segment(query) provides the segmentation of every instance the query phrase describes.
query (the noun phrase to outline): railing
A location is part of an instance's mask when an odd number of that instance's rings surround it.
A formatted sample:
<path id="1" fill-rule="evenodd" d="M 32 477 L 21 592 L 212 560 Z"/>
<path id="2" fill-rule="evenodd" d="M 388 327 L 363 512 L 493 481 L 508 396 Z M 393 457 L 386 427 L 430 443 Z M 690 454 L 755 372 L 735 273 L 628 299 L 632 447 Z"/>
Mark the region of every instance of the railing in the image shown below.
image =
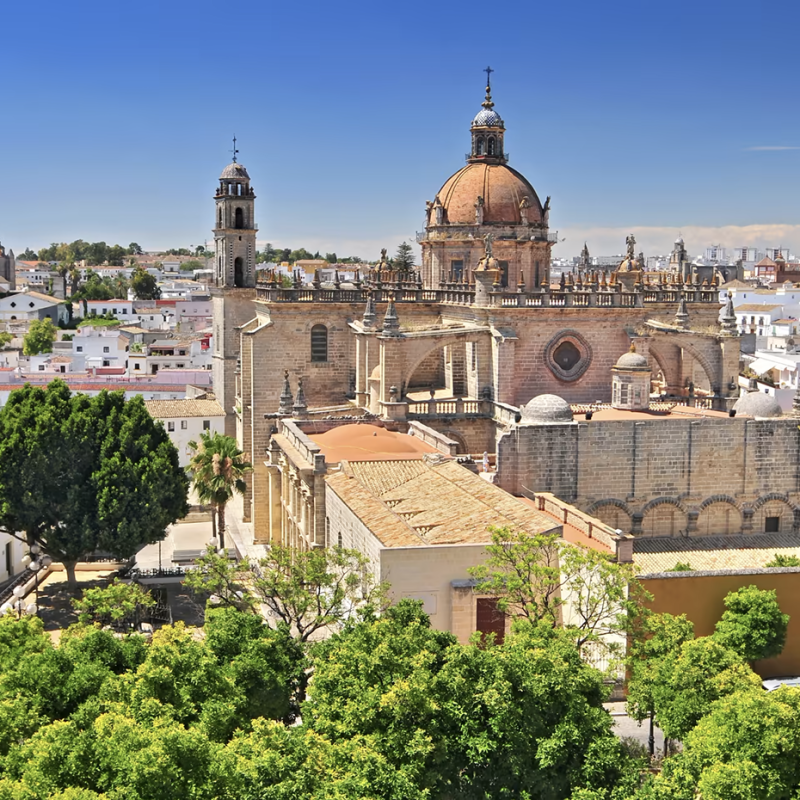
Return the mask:
<path id="1" fill-rule="evenodd" d="M 408 402 L 408 417 L 460 416 L 481 417 L 491 418 L 491 401 L 459 398 L 440 400 L 434 399 L 419 401 Z"/>
<path id="2" fill-rule="evenodd" d="M 356 281 L 343 285 L 301 284 L 298 280 L 288 288 L 275 280 L 261 279 L 256 284 L 257 298 L 267 302 L 364 304 L 370 296 L 375 303 L 430 303 L 460 305 L 472 305 L 475 301 L 475 284 L 467 280 L 441 280 L 437 288 L 423 287 L 421 275 L 415 271 L 404 273 L 388 270 L 372 271 L 363 281 Z M 511 308 L 587 308 L 591 307 L 612 308 L 641 308 L 654 304 L 677 305 L 682 298 L 688 303 L 719 304 L 718 289 L 691 285 L 677 286 L 669 285 L 657 286 L 636 284 L 633 288 L 625 288 L 621 283 L 606 285 L 587 282 L 584 286 L 530 287 L 520 284 L 516 289 L 494 286 L 488 293 L 488 305 L 492 307 Z"/>

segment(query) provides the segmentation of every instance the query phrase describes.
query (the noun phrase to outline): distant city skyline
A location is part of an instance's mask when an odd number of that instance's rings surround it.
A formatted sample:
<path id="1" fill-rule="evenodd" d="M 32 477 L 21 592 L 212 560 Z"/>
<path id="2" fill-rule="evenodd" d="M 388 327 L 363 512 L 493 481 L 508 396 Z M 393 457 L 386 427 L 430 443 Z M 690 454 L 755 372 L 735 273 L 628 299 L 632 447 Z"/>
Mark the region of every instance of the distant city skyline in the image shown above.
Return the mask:
<path id="1" fill-rule="evenodd" d="M 297 8 L 242 0 L 234 17 L 207 0 L 110 5 L 92 0 L 69 6 L 45 0 L 4 9 L 6 65 L 2 78 L 4 185 L 0 198 L 0 242 L 16 251 L 79 238 L 125 244 L 133 240 L 150 250 L 207 242 L 213 222 L 213 192 L 219 173 L 230 160 L 233 134 L 255 187 L 259 241 L 374 259 L 383 246 L 392 251 L 422 228 L 424 204 L 463 163 L 470 120 L 481 104 L 487 64 L 492 64 L 494 99 L 506 123 L 510 164 L 529 179 L 541 197 L 552 196 L 551 227 L 560 231 L 554 257 L 569 258 L 587 242 L 593 255 L 623 252 L 626 234 L 633 232 L 644 254 L 667 253 L 679 231 L 693 255 L 710 245 L 800 248 L 795 184 L 800 176 L 799 110 L 786 99 L 794 96 L 792 50 L 773 46 L 765 58 L 755 45 L 798 27 L 800 9 L 791 4 L 612 3 L 512 4 L 496 14 L 469 0 L 454 8 L 414 2 L 382 7 L 359 1 L 337 6 L 314 1 Z M 749 56 L 736 44 L 744 31 L 753 46 Z"/>

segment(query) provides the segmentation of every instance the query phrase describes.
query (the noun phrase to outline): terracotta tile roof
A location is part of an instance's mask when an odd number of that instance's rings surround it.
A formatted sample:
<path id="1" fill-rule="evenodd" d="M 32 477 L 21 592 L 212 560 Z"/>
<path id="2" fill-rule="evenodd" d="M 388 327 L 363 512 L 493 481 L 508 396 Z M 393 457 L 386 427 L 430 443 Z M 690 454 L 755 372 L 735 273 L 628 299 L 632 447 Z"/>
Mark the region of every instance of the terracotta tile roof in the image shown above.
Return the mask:
<path id="1" fill-rule="evenodd" d="M 160 419 L 175 418 L 225 416 L 225 411 L 216 400 L 198 399 L 182 399 L 178 400 L 149 400 L 144 402 L 152 417 Z"/>
<path id="2" fill-rule="evenodd" d="M 735 313 L 747 312 L 746 313 L 770 311 L 776 309 L 782 308 L 782 304 L 744 304 L 735 307 Z"/>
<path id="3" fill-rule="evenodd" d="M 351 506 L 361 519 L 386 546 L 397 546 L 489 543 L 490 539 L 489 526 L 509 526 L 535 533 L 560 529 L 560 525 L 550 517 L 537 511 L 453 461 L 448 460 L 438 464 L 430 464 L 423 461 L 368 461 L 348 463 L 344 472 L 330 476 L 327 480 L 334 490 L 349 504 L 351 499 L 359 507 Z M 396 468 L 400 473 L 394 480 L 388 472 Z M 363 492 L 374 499 L 369 502 Z"/>
<path id="4" fill-rule="evenodd" d="M 422 460 L 407 460 L 399 461 L 394 460 L 390 461 L 348 461 L 349 472 L 369 491 L 377 497 L 396 488 L 426 472 L 427 468 Z"/>
<path id="5" fill-rule="evenodd" d="M 687 563 L 696 571 L 711 571 L 762 567 L 773 559 L 776 553 L 800 556 L 800 536 L 792 534 L 765 534 L 761 535 L 746 535 L 661 538 L 638 537 L 634 542 L 634 562 L 640 569 L 640 574 L 652 574 L 671 570 L 678 563 Z"/>
<path id="6" fill-rule="evenodd" d="M 53 304 L 57 304 L 61 302 L 60 300 L 52 296 L 42 293 L 35 291 L 30 291 L 23 293 L 23 296 L 32 297 L 47 301 Z"/>

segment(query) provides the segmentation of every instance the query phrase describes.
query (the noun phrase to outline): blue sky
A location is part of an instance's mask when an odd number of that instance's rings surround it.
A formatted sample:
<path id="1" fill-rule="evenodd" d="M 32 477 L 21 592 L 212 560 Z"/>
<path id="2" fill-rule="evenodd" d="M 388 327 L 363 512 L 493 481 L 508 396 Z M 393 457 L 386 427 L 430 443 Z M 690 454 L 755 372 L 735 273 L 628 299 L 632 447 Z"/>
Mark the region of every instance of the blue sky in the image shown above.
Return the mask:
<path id="1" fill-rule="evenodd" d="M 781 245 L 800 251 L 797 187 L 800 170 L 800 111 L 797 98 L 798 66 L 793 43 L 800 20 L 800 4 L 789 2 L 640 2 L 374 2 L 170 1 L 31 0 L 3 4 L 0 149 L 4 177 L 0 200 L 0 241 L 16 250 L 79 238 L 125 244 L 135 240 L 147 249 L 197 244 L 211 237 L 215 180 L 228 161 L 234 133 L 256 190 L 259 238 L 277 245 L 375 257 L 382 245 L 393 250 L 422 227 L 424 204 L 463 162 L 470 120 L 481 104 L 487 63 L 492 65 L 495 105 L 506 122 L 510 163 L 528 177 L 542 198 L 552 195 L 551 223 L 566 239 L 555 255 L 576 255 L 586 238 L 593 254 L 621 252 L 627 231 L 634 231 L 645 253 L 664 252 L 681 229 L 692 253 L 711 243 Z"/>

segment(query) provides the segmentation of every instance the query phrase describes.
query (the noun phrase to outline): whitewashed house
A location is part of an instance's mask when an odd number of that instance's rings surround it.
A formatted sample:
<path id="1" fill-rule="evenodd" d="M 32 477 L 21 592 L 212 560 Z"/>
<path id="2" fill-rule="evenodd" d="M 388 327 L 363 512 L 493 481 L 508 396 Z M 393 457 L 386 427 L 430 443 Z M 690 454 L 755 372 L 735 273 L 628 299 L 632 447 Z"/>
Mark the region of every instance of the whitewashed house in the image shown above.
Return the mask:
<path id="1" fill-rule="evenodd" d="M 191 454 L 188 446 L 190 441 L 198 441 L 202 432 L 224 433 L 225 412 L 216 400 L 200 399 L 183 399 L 179 400 L 153 400 L 144 402 L 152 417 L 162 421 L 172 441 L 178 450 L 181 466 L 188 466 Z"/>

